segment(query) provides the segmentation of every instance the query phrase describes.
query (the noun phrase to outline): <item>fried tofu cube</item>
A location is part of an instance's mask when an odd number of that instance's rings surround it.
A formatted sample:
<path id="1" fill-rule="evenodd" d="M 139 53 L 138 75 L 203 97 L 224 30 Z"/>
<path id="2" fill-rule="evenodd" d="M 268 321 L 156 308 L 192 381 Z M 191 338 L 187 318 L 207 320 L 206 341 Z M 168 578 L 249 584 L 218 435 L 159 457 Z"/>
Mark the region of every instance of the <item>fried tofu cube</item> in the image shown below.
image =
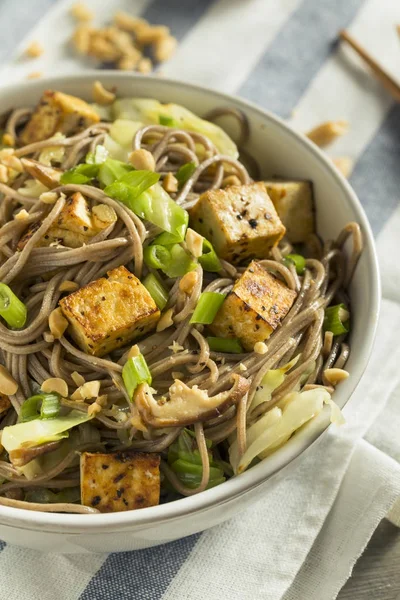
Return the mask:
<path id="1" fill-rule="evenodd" d="M 253 261 L 238 280 L 220 308 L 210 328 L 215 335 L 226 338 L 233 337 L 238 337 L 247 351 L 252 351 L 255 343 L 266 340 L 279 325 L 290 309 L 296 297 L 296 293 L 267 271 L 258 263 Z"/>
<path id="2" fill-rule="evenodd" d="M 47 139 L 58 132 L 70 135 L 84 129 L 92 124 L 99 122 L 100 119 L 98 115 L 90 105 L 81 99 L 61 92 L 50 90 L 44 92 L 40 101 L 24 129 L 21 135 L 21 140 L 23 144 L 28 144 Z"/>
<path id="3" fill-rule="evenodd" d="M 11 402 L 9 399 L 9 397 L 3 394 L 0 394 L 0 416 L 4 416 L 4 412 L 5 414 L 11 406 Z"/>
<path id="4" fill-rule="evenodd" d="M 286 228 L 286 236 L 291 243 L 300 243 L 305 241 L 309 235 L 315 232 L 315 215 L 312 185 L 309 181 L 272 181 L 265 181 L 265 186 L 279 216 Z"/>
<path id="5" fill-rule="evenodd" d="M 80 347 L 89 354 L 97 356 L 102 356 L 126 344 L 133 339 L 142 336 L 155 328 L 160 316 L 160 312 L 148 291 L 134 275 L 123 266 L 107 272 L 107 278 L 103 277 L 83 287 L 60 300 L 60 305 L 63 313 L 70 323 L 70 333 Z"/>
<path id="6" fill-rule="evenodd" d="M 55 221 L 37 245 L 41 247 L 57 244 L 72 248 L 77 248 L 88 242 L 94 236 L 117 220 L 117 216 L 113 208 L 102 204 L 97 205 L 90 210 L 86 199 L 79 191 L 68 198 L 64 207 Z M 38 222 L 30 225 L 19 241 L 17 248 L 21 251 L 26 244 L 39 227 L 42 222 Z"/>
<path id="7" fill-rule="evenodd" d="M 83 452 L 80 459 L 81 481 L 81 504 L 97 508 L 101 513 L 131 510 L 152 506 L 159 504 L 160 490 L 160 472 L 159 468 L 160 458 L 159 454 L 124 451 L 126 452 L 98 453 Z"/>
<path id="8" fill-rule="evenodd" d="M 249 185 L 233 186 L 219 190 L 210 190 L 201 195 L 196 205 L 189 211 L 190 215 L 191 227 L 209 240 L 213 245 L 218 255 L 223 258 L 236 264 L 250 258 L 264 258 L 269 255 L 269 250 L 278 243 L 285 233 L 285 228 L 280 220 L 263 183 L 254 183 Z"/>

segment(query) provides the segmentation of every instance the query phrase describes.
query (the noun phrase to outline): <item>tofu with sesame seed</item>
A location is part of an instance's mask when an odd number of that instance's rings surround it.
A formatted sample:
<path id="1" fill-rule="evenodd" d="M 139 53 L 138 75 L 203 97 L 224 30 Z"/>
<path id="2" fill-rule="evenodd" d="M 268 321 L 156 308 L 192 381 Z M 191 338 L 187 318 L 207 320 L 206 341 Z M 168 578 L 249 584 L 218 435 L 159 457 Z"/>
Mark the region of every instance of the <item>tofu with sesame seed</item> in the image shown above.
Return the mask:
<path id="1" fill-rule="evenodd" d="M 315 214 L 312 184 L 308 181 L 276 181 L 273 180 L 265 182 L 265 186 L 279 216 L 286 228 L 286 236 L 291 243 L 300 243 L 305 241 L 309 235 L 315 232 Z"/>
<path id="2" fill-rule="evenodd" d="M 296 297 L 296 293 L 288 288 L 284 283 L 265 270 L 261 265 L 253 261 L 237 281 L 229 295 L 225 299 L 213 322 L 209 327 L 216 336 L 227 338 L 232 337 L 239 338 L 244 348 L 248 351 L 252 351 L 256 343 L 267 339 L 279 325 L 290 309 Z"/>
<path id="3" fill-rule="evenodd" d="M 113 208 L 106 205 L 100 204 L 95 206 L 90 210 L 87 200 L 79 191 L 67 199 L 64 207 L 55 221 L 36 246 L 42 247 L 57 244 L 67 247 L 74 248 L 80 247 L 101 231 L 116 222 L 117 216 Z M 30 225 L 20 239 L 17 248 L 21 251 L 40 226 L 41 222 L 37 222 Z"/>
<path id="4" fill-rule="evenodd" d="M 210 190 L 202 194 L 194 207 L 189 211 L 191 227 L 206 238 L 213 244 L 218 256 L 231 262 L 237 264 L 251 258 L 263 258 L 267 257 L 271 248 L 276 246 L 285 233 L 285 228 L 279 217 L 263 183 L 253 183 L 248 185 L 232 186 L 225 189 Z"/>
<path id="5" fill-rule="evenodd" d="M 160 496 L 160 472 L 159 468 L 160 458 L 159 454 L 128 451 L 109 453 L 99 453 L 83 452 L 80 459 L 81 481 L 81 504 L 93 507 L 104 513 L 131 510 L 158 505 Z"/>
<path id="6" fill-rule="evenodd" d="M 80 131 L 95 123 L 99 122 L 100 118 L 94 109 L 87 103 L 79 98 L 56 91 L 50 90 L 46 90 L 22 132 L 20 136 L 22 144 L 28 144 L 47 139 L 52 136 L 58 131 L 67 135 L 71 135 Z"/>
<path id="7" fill-rule="evenodd" d="M 70 323 L 70 333 L 80 347 L 90 355 L 102 356 L 155 329 L 160 316 L 160 312 L 148 291 L 134 275 L 123 266 L 107 272 L 107 278 L 103 277 L 90 283 L 60 300 L 59 304 L 64 315 Z"/>

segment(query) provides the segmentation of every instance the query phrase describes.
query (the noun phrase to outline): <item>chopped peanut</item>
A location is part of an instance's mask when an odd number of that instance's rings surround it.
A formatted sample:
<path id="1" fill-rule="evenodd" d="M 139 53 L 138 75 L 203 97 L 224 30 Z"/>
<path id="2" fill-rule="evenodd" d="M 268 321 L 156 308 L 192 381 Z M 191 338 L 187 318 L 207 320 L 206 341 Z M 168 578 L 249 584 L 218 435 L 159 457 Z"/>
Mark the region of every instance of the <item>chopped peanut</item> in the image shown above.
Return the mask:
<path id="1" fill-rule="evenodd" d="M 7 396 L 15 394 L 18 389 L 18 384 L 9 372 L 4 366 L 0 364 L 0 394 L 4 394 Z"/>
<path id="2" fill-rule="evenodd" d="M 98 403 L 95 402 L 89 406 L 88 409 L 88 415 L 93 416 L 91 415 L 95 415 L 101 412 L 102 408 Z"/>
<path id="3" fill-rule="evenodd" d="M 80 21 L 84 21 L 84 22 L 92 20 L 94 16 L 91 10 L 82 2 L 77 2 L 72 5 L 71 10 L 71 14 L 76 20 Z"/>
<path id="4" fill-rule="evenodd" d="M 81 386 L 85 383 L 85 381 L 84 377 L 80 374 L 77 372 L 75 371 L 71 373 L 71 377 L 75 384 L 80 387 Z"/>
<path id="5" fill-rule="evenodd" d="M 51 332 L 55 339 L 59 339 L 62 337 L 68 326 L 68 322 L 66 318 L 62 314 L 61 308 L 58 307 L 52 311 L 49 317 L 49 327 Z"/>
<path id="6" fill-rule="evenodd" d="M 180 291 L 181 291 L 189 295 L 192 293 L 193 289 L 196 284 L 198 280 L 198 275 L 196 271 L 191 271 L 187 273 L 180 279 L 179 286 Z"/>
<path id="7" fill-rule="evenodd" d="M 268 349 L 267 345 L 263 342 L 256 342 L 254 346 L 254 352 L 258 354 L 263 355 L 267 353 Z"/>
<path id="8" fill-rule="evenodd" d="M 331 384 L 334 388 L 341 382 L 348 378 L 350 374 L 346 370 L 337 368 L 326 369 L 323 373 L 323 377 L 324 383 Z"/>
<path id="9" fill-rule="evenodd" d="M 153 66 L 151 61 L 150 58 L 145 57 L 140 59 L 137 65 L 137 71 L 144 74 L 149 73 L 152 71 Z"/>
<path id="10" fill-rule="evenodd" d="M 169 193 L 173 193 L 178 191 L 178 181 L 175 176 L 171 173 L 168 173 L 164 178 L 162 185 L 165 191 Z"/>
<path id="11" fill-rule="evenodd" d="M 324 335 L 324 340 L 322 350 L 322 355 L 324 356 L 328 356 L 332 348 L 333 340 L 333 333 L 330 331 L 326 331 Z"/>
<path id="12" fill-rule="evenodd" d="M 115 101 L 116 97 L 114 93 L 110 91 L 105 89 L 100 81 L 96 81 L 93 85 L 93 96 L 94 100 L 97 104 L 104 105 L 110 105 Z"/>
<path id="13" fill-rule="evenodd" d="M 0 164 L 0 183 L 7 183 L 8 181 L 8 170 L 4 165 Z"/>
<path id="14" fill-rule="evenodd" d="M 112 42 L 108 41 L 104 36 L 99 33 L 95 33 L 90 36 L 88 53 L 93 56 L 105 62 L 112 62 L 117 61 L 120 55 L 120 52 L 115 46 Z"/>
<path id="15" fill-rule="evenodd" d="M 127 13 L 122 11 L 118 11 L 114 17 L 114 22 L 119 28 L 132 33 L 137 34 L 142 28 L 146 28 L 150 25 L 147 21 L 141 18 L 133 17 Z"/>
<path id="16" fill-rule="evenodd" d="M 2 142 L 4 145 L 14 147 L 15 145 L 15 141 L 14 137 L 10 134 L 8 133 L 4 133 L 2 137 Z"/>
<path id="17" fill-rule="evenodd" d="M 44 203 L 47 204 L 55 204 L 58 198 L 58 194 L 54 192 L 49 191 L 43 193 L 39 196 L 39 200 Z"/>
<path id="18" fill-rule="evenodd" d="M 167 27 L 162 25 L 158 26 L 153 26 L 149 25 L 149 26 L 140 27 L 136 34 L 136 38 L 138 43 L 142 45 L 146 45 L 155 43 L 168 37 L 170 37 L 170 29 Z"/>
<path id="19" fill-rule="evenodd" d="M 133 346 L 132 346 L 128 353 L 127 358 L 128 359 L 130 358 L 139 356 L 140 352 L 139 346 L 135 345 Z"/>
<path id="20" fill-rule="evenodd" d="M 165 311 L 161 316 L 157 324 L 156 331 L 159 332 L 163 331 L 169 327 L 173 325 L 172 314 L 173 316 L 173 308 L 170 308 Z"/>
<path id="21" fill-rule="evenodd" d="M 231 186 L 238 186 L 242 185 L 242 183 L 240 179 L 235 175 L 231 175 L 224 178 L 221 184 L 222 189 L 223 188 Z"/>
<path id="22" fill-rule="evenodd" d="M 140 56 L 135 57 L 137 56 L 126 55 L 124 56 L 119 60 L 117 64 L 117 68 L 120 70 L 134 70 L 136 67 L 141 57 L 141 52 L 140 54 L 139 52 Z"/>
<path id="23" fill-rule="evenodd" d="M 46 393 L 55 392 L 59 394 L 65 398 L 68 396 L 68 386 L 66 382 L 61 378 L 53 377 L 55 378 L 50 378 L 44 381 L 41 386 L 41 390 Z"/>
<path id="24" fill-rule="evenodd" d="M 143 149 L 135 150 L 129 154 L 129 160 L 133 167 L 138 170 L 142 170 L 155 171 L 155 167 L 156 167 L 154 158 L 152 154 L 147 150 Z"/>
<path id="25" fill-rule="evenodd" d="M 29 218 L 29 213 L 25 210 L 27 209 L 21 209 L 19 212 L 14 215 L 14 219 L 20 221 L 27 220 L 25 219 Z"/>
<path id="26" fill-rule="evenodd" d="M 89 26 L 85 25 L 79 25 L 74 32 L 72 39 L 72 42 L 77 52 L 81 54 L 87 54 L 89 50 L 91 34 L 93 30 Z"/>
<path id="27" fill-rule="evenodd" d="M 40 71 L 32 71 L 34 72 L 30 72 L 27 76 L 27 79 L 38 79 L 42 77 L 43 73 Z"/>
<path id="28" fill-rule="evenodd" d="M 202 236 L 192 229 L 188 228 L 186 233 L 185 240 L 187 248 L 192 255 L 196 258 L 198 258 L 202 255 L 203 251 L 203 244 L 204 240 L 203 236 Z"/>
<path id="29" fill-rule="evenodd" d="M 173 36 L 169 35 L 157 40 L 153 45 L 153 49 L 155 60 L 158 62 L 164 62 L 170 59 L 174 53 L 176 49 L 177 45 L 177 40 Z"/>
<path id="30" fill-rule="evenodd" d="M 1 158 L 1 163 L 7 167 L 7 168 L 12 169 L 18 172 L 18 173 L 22 173 L 24 170 L 23 166 L 20 159 L 11 153 L 10 155 L 2 157 Z"/>
<path id="31" fill-rule="evenodd" d="M 67 280 L 65 280 L 60 284 L 58 288 L 60 292 L 73 292 L 79 289 L 79 284 L 73 281 Z"/>
<path id="32" fill-rule="evenodd" d="M 26 49 L 25 52 L 26 56 L 30 57 L 31 58 L 36 58 L 42 55 L 44 51 L 43 47 L 36 41 L 32 41 Z"/>
<path id="33" fill-rule="evenodd" d="M 321 124 L 310 131 L 306 134 L 309 139 L 315 143 L 318 147 L 324 147 L 328 145 L 333 142 L 336 138 L 341 136 L 348 132 L 348 122 L 344 120 L 340 120 L 338 121 L 329 121 Z"/>
<path id="34" fill-rule="evenodd" d="M 47 331 L 43 333 L 43 337 L 45 341 L 49 343 L 53 343 L 55 340 L 54 336 L 49 332 L 48 333 Z"/>
<path id="35" fill-rule="evenodd" d="M 350 157 L 338 157 L 332 159 L 334 164 L 344 177 L 347 178 L 349 177 L 351 173 L 353 168 L 354 162 Z"/>

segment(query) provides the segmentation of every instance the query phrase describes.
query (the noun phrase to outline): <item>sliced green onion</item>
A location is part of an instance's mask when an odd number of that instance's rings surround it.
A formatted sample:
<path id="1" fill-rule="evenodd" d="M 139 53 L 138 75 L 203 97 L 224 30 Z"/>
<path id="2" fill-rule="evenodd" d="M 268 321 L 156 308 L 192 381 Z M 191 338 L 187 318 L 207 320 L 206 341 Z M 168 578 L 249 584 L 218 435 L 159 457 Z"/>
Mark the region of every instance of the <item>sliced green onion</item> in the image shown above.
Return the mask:
<path id="1" fill-rule="evenodd" d="M 218 272 L 222 269 L 222 265 L 212 245 L 208 240 L 204 238 L 203 245 L 203 253 L 198 259 L 203 269 L 209 272 Z"/>
<path id="2" fill-rule="evenodd" d="M 40 415 L 41 419 L 49 419 L 57 417 L 59 415 L 61 404 L 60 400 L 60 396 L 56 393 L 49 393 L 44 395 L 41 406 Z"/>
<path id="3" fill-rule="evenodd" d="M 164 273 L 169 277 L 172 278 L 180 277 L 189 272 L 197 268 L 197 262 L 178 244 L 174 244 L 170 249 L 170 255 L 171 257 L 169 265 L 163 269 Z"/>
<path id="4" fill-rule="evenodd" d="M 148 274 L 143 281 L 143 284 L 146 288 L 155 302 L 157 306 L 162 311 L 166 305 L 168 301 L 168 293 L 158 278 L 152 273 Z"/>
<path id="5" fill-rule="evenodd" d="M 95 164 L 88 164 L 84 163 L 78 165 L 62 174 L 60 180 L 61 185 L 74 184 L 84 184 L 89 182 L 97 176 L 99 168 L 99 165 Z"/>
<path id="6" fill-rule="evenodd" d="M 245 352 L 238 338 L 229 338 L 211 337 L 207 337 L 207 341 L 209 345 L 211 351 L 225 353 L 239 354 Z"/>
<path id="7" fill-rule="evenodd" d="M 104 186 L 110 186 L 116 182 L 122 180 L 129 173 L 133 171 L 133 167 L 130 165 L 121 161 L 114 159 L 109 158 L 105 161 L 99 165 L 98 172 L 97 176 L 100 183 Z M 112 196 L 105 190 L 108 195 Z"/>
<path id="8" fill-rule="evenodd" d="M 80 486 L 68 488 L 56 493 L 46 488 L 28 489 L 25 493 L 25 501 L 41 503 L 72 503 L 80 501 Z"/>
<path id="9" fill-rule="evenodd" d="M 306 264 L 305 259 L 302 255 L 298 254 L 289 254 L 284 257 L 284 262 L 286 266 L 288 266 L 292 263 L 295 267 L 296 271 L 298 275 L 303 275 L 304 273 Z"/>
<path id="10" fill-rule="evenodd" d="M 190 320 L 190 323 L 205 324 L 211 324 L 214 320 L 227 294 L 223 294 L 215 292 L 203 292 L 200 296 L 194 312 Z"/>
<path id="11" fill-rule="evenodd" d="M 165 247 L 161 245 L 156 244 L 152 244 L 144 249 L 143 255 L 146 265 L 150 268 L 159 269 L 163 270 L 167 269 L 170 264 L 171 260 L 171 254 L 169 250 Z"/>
<path id="12" fill-rule="evenodd" d="M 108 157 L 108 151 L 105 147 L 105 146 L 98 144 L 100 145 L 97 145 L 94 152 L 89 152 L 86 156 L 86 160 L 85 160 L 87 164 L 101 164 L 105 162 Z"/>
<path id="13" fill-rule="evenodd" d="M 167 460 L 170 467 L 177 476 L 182 484 L 189 488 L 194 488 L 198 487 L 201 481 L 203 470 L 201 457 L 196 442 L 194 433 L 188 429 L 184 429 L 180 434 L 177 440 L 169 446 Z M 210 448 L 212 444 L 210 440 L 206 440 L 210 465 L 210 478 L 206 489 L 208 489 L 225 481 L 224 470 L 215 461 Z"/>
<path id="14" fill-rule="evenodd" d="M 325 312 L 323 327 L 325 331 L 331 331 L 335 337 L 342 334 L 348 333 L 350 326 L 349 320 L 350 315 L 348 310 L 346 306 L 342 303 L 340 304 L 328 307 Z"/>
<path id="15" fill-rule="evenodd" d="M 122 373 L 122 377 L 129 397 L 132 401 L 134 392 L 139 385 L 143 383 L 147 383 L 151 386 L 152 380 L 151 374 L 146 361 L 142 354 L 137 355 L 128 359 L 123 368 Z"/>
<path id="16" fill-rule="evenodd" d="M 167 115 L 160 114 L 159 117 L 159 123 L 160 125 L 174 128 L 179 128 L 180 126 L 179 122 L 175 119 Z"/>
<path id="17" fill-rule="evenodd" d="M 61 403 L 60 402 L 60 396 L 54 392 L 52 393 L 41 393 L 30 397 L 22 403 L 19 418 L 19 423 L 24 423 L 38 418 L 45 419 L 55 418 L 59 415 Z"/>
<path id="18" fill-rule="evenodd" d="M 177 179 L 180 186 L 183 186 L 193 174 L 197 168 L 194 162 L 188 162 L 180 167 L 175 175 L 176 179 Z"/>
<path id="19" fill-rule="evenodd" d="M 27 317 L 27 309 L 25 305 L 14 293 L 9 286 L 3 283 L 0 283 L 0 315 L 10 327 L 17 328 L 21 328 L 25 325 Z"/>

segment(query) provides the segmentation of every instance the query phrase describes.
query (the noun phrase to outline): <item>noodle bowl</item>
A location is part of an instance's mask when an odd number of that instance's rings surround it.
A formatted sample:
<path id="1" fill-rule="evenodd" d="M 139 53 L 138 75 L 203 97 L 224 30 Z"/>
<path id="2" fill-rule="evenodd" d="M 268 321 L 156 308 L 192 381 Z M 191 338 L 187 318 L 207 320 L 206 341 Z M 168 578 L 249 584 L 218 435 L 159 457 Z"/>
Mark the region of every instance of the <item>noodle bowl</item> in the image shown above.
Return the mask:
<path id="1" fill-rule="evenodd" d="M 210 347 L 208 325 L 192 322 L 193 315 L 203 293 L 230 295 L 249 267 L 250 260 L 230 262 L 221 257 L 218 273 L 205 270 L 199 260 L 187 274 L 172 277 L 144 261 L 144 251 L 156 243 L 162 229 L 137 214 L 126 204 L 110 196 L 96 179 L 85 183 L 61 183 L 50 189 L 57 196 L 54 204 L 46 204 L 40 196 L 29 195 L 31 175 L 25 170 L 0 186 L 0 278 L 26 306 L 28 317 L 23 328 L 14 328 L 0 321 L 0 346 L 4 368 L 19 385 L 15 393 L 8 395 L 12 407 L 3 414 L 1 429 L 21 423 L 21 408 L 48 379 L 62 379 L 68 386 L 68 396 L 60 398 L 60 415 L 72 409 L 92 416 L 91 420 L 75 428 L 67 443 L 60 439 L 56 449 L 44 452 L 41 458 L 33 458 L 41 472 L 27 475 L 5 452 L 0 463 L 0 503 L 39 510 L 62 512 L 97 512 L 96 504 L 84 504 L 78 497 L 56 494 L 83 486 L 77 452 L 112 453 L 131 451 L 160 455 L 163 483 L 161 490 L 162 502 L 198 493 L 237 474 L 275 449 L 267 444 L 243 462 L 243 458 L 259 437 L 252 439 L 252 428 L 273 413 L 282 419 L 291 395 L 314 391 L 331 395 L 337 382 L 331 370 L 343 371 L 350 352 L 347 329 L 330 337 L 326 321 L 328 307 L 345 306 L 340 322 L 347 323 L 351 309 L 347 290 L 364 245 L 358 224 L 350 222 L 335 240 L 321 242 L 314 232 L 302 243 L 301 252 L 285 237 L 265 256 L 255 256 L 258 266 L 293 294 L 294 300 L 276 328 L 262 345 L 248 350 L 244 345 L 235 353 Z M 170 312 L 172 324 L 134 339 L 151 373 L 153 395 L 160 406 L 168 404 L 172 381 L 181 379 L 188 388 L 205 391 L 210 399 L 232 388 L 232 375 L 245 380 L 247 387 L 239 399 L 214 416 L 168 427 L 155 427 L 145 422 L 121 377 L 132 346 L 132 339 L 100 357 L 85 352 L 68 330 L 57 339 L 49 331 L 49 317 L 66 295 L 62 290 L 62 282 L 72 282 L 79 290 L 123 265 L 142 282 L 148 274 L 156 274 L 168 297 L 162 313 Z M 226 182 L 233 177 L 236 186 L 248 186 L 260 176 L 256 158 L 243 153 L 243 160 L 223 153 L 207 135 L 177 125 L 143 124 L 132 137 L 132 150 L 150 152 L 161 183 L 171 173 L 178 181 L 182 166 L 193 165 L 189 175 L 170 196 L 177 205 L 189 212 L 196 206 L 201 195 L 213 190 L 230 190 Z M 16 140 L 15 158 L 39 161 L 43 153 L 55 148 L 64 150 L 50 166 L 63 174 L 84 163 L 88 154 L 105 145 L 112 123 L 103 120 L 73 134 L 22 144 L 21 134 L 32 116 L 32 108 L 14 110 L 6 119 L 5 131 Z M 41 241 L 57 222 L 72 195 L 80 193 L 91 207 L 106 205 L 115 211 L 115 221 L 77 248 L 58 243 L 41 246 Z M 245 146 L 250 131 L 246 116 L 238 110 L 220 108 L 202 117 L 211 122 L 223 116 L 236 119 L 240 129 L 238 147 Z M 87 382 L 100 382 L 100 393 L 87 401 L 72 398 L 77 387 L 76 372 Z M 171 458 L 172 451 L 189 453 L 196 466 L 191 477 L 181 471 Z M 266 377 L 276 376 L 278 382 L 264 401 L 259 393 L 264 390 Z M 294 428 L 276 440 L 276 449 L 304 423 L 301 419 Z M 23 247 L 17 247 L 26 230 L 34 224 L 38 224 Z M 304 269 L 284 257 L 292 254 L 304 257 Z M 181 281 L 191 272 L 193 283 L 185 292 Z M 100 396 L 106 399 L 96 413 L 90 409 Z M 344 243 L 351 237 L 352 248 L 349 258 L 344 250 Z M 190 255 L 187 237 L 181 247 Z M 24 209 L 24 218 L 15 218 Z M 56 456 L 55 464 L 47 457 Z"/>

